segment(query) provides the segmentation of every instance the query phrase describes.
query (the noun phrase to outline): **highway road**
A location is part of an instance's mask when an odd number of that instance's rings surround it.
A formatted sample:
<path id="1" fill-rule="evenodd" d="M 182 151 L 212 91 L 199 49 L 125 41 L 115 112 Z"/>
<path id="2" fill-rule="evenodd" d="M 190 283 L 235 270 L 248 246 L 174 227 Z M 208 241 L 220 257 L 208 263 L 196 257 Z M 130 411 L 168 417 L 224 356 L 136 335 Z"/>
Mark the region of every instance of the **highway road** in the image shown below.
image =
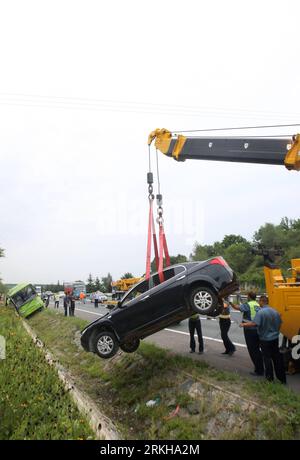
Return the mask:
<path id="1" fill-rule="evenodd" d="M 202 330 L 204 341 L 204 352 L 201 356 L 197 353 L 190 353 L 189 342 L 188 321 L 184 320 L 180 324 L 169 327 L 145 339 L 146 342 L 153 343 L 161 347 L 192 358 L 197 360 L 204 361 L 220 370 L 227 370 L 259 381 L 263 377 L 252 377 L 249 373 L 253 371 L 253 366 L 248 354 L 244 338 L 243 331 L 239 326 L 241 319 L 241 314 L 234 310 L 231 314 L 231 327 L 229 332 L 229 336 L 236 346 L 236 352 L 233 356 L 223 355 L 222 353 L 225 349 L 220 335 L 219 320 L 214 318 L 201 317 Z M 87 300 L 85 304 L 79 301 L 76 302 L 75 315 L 91 322 L 107 313 L 107 308 L 100 304 L 98 308 L 95 308 L 93 303 Z M 293 376 L 287 376 L 288 386 L 292 389 L 300 393 L 300 373 Z M 63 312 L 62 302 L 60 300 L 60 312 Z M 50 302 L 50 307 L 53 307 L 53 302 Z"/>

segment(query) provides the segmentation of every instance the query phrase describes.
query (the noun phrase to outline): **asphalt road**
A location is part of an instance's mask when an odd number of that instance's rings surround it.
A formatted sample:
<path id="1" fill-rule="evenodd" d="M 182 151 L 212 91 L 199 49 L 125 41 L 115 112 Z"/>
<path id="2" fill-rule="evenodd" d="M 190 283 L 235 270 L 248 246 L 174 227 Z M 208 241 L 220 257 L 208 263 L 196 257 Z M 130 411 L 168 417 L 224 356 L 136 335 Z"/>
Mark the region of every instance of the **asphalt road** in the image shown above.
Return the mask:
<path id="1" fill-rule="evenodd" d="M 239 326 L 241 319 L 241 313 L 234 311 L 231 314 L 231 327 L 229 333 L 230 338 L 236 346 L 236 352 L 233 356 L 221 355 L 225 349 L 220 335 L 219 320 L 214 318 L 201 317 L 202 330 L 204 341 L 204 353 L 201 355 L 189 352 L 189 342 L 188 321 L 184 320 L 179 324 L 165 329 L 145 339 L 146 342 L 153 343 L 161 347 L 192 358 L 198 360 L 205 361 L 216 368 L 221 370 L 225 370 L 257 380 L 261 380 L 261 377 L 252 377 L 249 373 L 253 371 L 253 366 L 248 354 L 244 338 L 243 331 Z M 86 301 L 86 303 L 76 302 L 75 315 L 91 322 L 107 313 L 107 308 L 101 305 L 96 309 L 93 303 Z M 287 375 L 288 386 L 292 389 L 300 393 L 300 373 L 292 376 Z M 59 311 L 64 312 L 61 301 Z M 53 302 L 50 302 L 50 307 L 53 307 Z"/>

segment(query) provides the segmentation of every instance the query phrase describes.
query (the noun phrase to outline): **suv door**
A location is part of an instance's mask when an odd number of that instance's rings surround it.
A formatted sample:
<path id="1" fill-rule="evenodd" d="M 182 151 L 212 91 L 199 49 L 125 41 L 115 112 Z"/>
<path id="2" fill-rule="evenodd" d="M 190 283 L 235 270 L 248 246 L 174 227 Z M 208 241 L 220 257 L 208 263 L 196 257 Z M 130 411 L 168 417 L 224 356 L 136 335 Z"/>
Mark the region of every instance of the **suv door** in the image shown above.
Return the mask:
<path id="1" fill-rule="evenodd" d="M 135 306 L 135 314 L 139 316 L 139 324 L 136 323 L 137 327 L 137 336 L 146 336 L 161 329 L 164 325 L 160 328 L 160 322 L 167 321 L 179 312 L 184 308 L 184 303 L 183 288 L 186 281 L 186 270 L 184 266 L 180 266 L 181 268 L 177 267 L 163 270 L 165 281 L 159 284 L 159 279 L 158 274 L 153 275 L 149 281 L 151 288 L 141 296 L 138 302 Z"/>
<path id="2" fill-rule="evenodd" d="M 144 281 L 131 290 L 123 300 L 119 310 L 117 313 L 116 324 L 119 335 L 122 339 L 126 336 L 131 335 L 135 331 L 137 336 L 142 335 L 144 330 L 149 329 L 149 326 L 159 323 L 162 320 L 173 316 L 184 308 L 184 286 L 186 282 L 186 269 L 183 265 L 163 270 L 165 282 L 159 284 L 158 274 L 153 275 L 148 281 Z M 150 284 L 151 289 L 147 289 Z"/>
<path id="3" fill-rule="evenodd" d="M 144 280 L 136 286 L 125 295 L 120 306 L 118 310 L 113 317 L 113 322 L 121 339 L 126 336 L 131 332 L 135 330 L 140 328 L 147 320 L 147 313 L 145 310 L 145 304 L 143 303 L 143 299 L 148 298 L 149 286 L 149 280 Z"/>
<path id="4" fill-rule="evenodd" d="M 155 287 L 149 290 L 147 298 L 143 300 L 146 308 L 150 311 L 151 309 L 151 315 L 152 319 L 149 321 L 158 320 L 171 316 L 184 308 L 184 286 L 186 282 L 186 269 L 183 265 L 170 268 L 166 268 L 163 272 L 165 281 L 159 284 L 159 279 L 158 274 L 153 275 L 153 279 Z"/>

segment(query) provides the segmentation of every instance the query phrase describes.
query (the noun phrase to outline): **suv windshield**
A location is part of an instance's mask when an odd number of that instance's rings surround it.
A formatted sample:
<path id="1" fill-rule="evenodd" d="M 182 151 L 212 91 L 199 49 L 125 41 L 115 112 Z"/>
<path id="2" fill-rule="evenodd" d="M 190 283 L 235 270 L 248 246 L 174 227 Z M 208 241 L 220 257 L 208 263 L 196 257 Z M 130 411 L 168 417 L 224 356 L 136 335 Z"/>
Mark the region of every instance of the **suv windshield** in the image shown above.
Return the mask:
<path id="1" fill-rule="evenodd" d="M 127 303 L 141 295 L 149 290 L 149 281 L 147 280 L 145 280 L 139 284 L 132 289 L 128 294 L 124 300 L 123 305 L 125 306 Z"/>
<path id="2" fill-rule="evenodd" d="M 128 302 L 136 298 L 140 295 L 157 286 L 161 284 L 158 273 L 153 274 L 155 275 L 150 276 L 149 280 L 145 280 L 133 288 L 124 299 L 123 305 L 125 306 Z M 164 282 L 174 277 L 180 273 L 186 270 L 185 266 L 179 265 L 171 268 L 167 268 L 163 270 Z"/>
<path id="3" fill-rule="evenodd" d="M 123 291 L 116 291 L 118 292 L 114 292 L 112 295 L 112 299 L 113 301 L 117 301 L 122 300 L 123 296 L 124 298 L 125 292 Z"/>

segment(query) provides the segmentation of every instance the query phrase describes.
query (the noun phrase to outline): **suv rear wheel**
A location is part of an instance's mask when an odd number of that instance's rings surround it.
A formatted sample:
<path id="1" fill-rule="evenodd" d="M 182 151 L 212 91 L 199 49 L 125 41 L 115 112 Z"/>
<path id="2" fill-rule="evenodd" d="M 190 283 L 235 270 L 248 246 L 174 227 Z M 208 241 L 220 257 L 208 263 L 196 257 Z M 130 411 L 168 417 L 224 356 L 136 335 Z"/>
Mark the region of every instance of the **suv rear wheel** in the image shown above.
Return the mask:
<path id="1" fill-rule="evenodd" d="M 96 335 L 94 344 L 94 348 L 97 354 L 102 358 L 106 359 L 110 358 L 116 354 L 119 348 L 119 345 L 117 341 L 116 337 L 113 332 L 107 331 L 101 331 L 100 333 Z"/>
<path id="2" fill-rule="evenodd" d="M 121 350 L 122 350 L 127 353 L 131 353 L 136 351 L 138 349 L 140 342 L 140 340 L 138 339 L 132 339 L 132 340 L 125 342 L 121 344 L 120 345 Z"/>
<path id="3" fill-rule="evenodd" d="M 198 286 L 191 291 L 190 298 L 190 305 L 192 310 L 200 314 L 207 315 L 212 315 L 215 311 L 215 310 L 218 305 L 218 298 L 216 294 L 212 289 L 205 286 Z"/>

